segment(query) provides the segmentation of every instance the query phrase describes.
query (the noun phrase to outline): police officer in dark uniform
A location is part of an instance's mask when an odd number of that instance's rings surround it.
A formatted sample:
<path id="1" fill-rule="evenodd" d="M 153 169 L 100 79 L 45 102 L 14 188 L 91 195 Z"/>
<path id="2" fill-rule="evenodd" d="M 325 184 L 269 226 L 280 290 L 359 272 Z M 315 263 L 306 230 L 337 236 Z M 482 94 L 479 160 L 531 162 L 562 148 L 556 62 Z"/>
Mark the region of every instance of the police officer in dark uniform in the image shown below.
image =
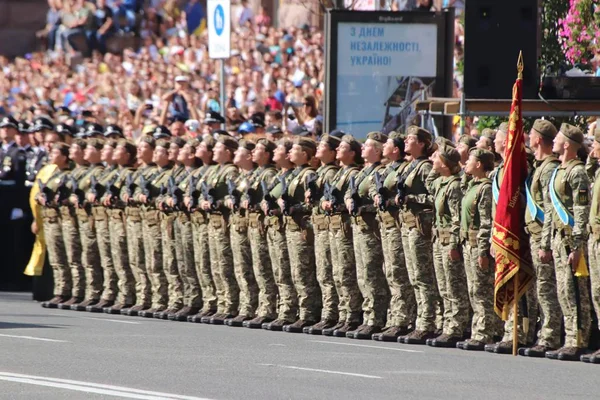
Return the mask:
<path id="1" fill-rule="evenodd" d="M 119 139 L 124 138 L 122 128 L 115 124 L 110 124 L 105 127 L 103 134 L 106 139 Z"/>
<path id="2" fill-rule="evenodd" d="M 45 117 L 39 117 L 34 120 L 33 128 L 31 126 L 30 132 L 41 138 L 42 141 L 43 141 L 47 133 L 55 132 L 54 131 L 55 128 L 53 122 L 49 118 Z M 32 160 L 32 166 L 34 173 L 30 179 L 33 181 L 36 175 L 43 166 L 47 163 L 48 159 L 49 149 L 46 149 L 42 142 L 40 144 L 41 145 L 34 149 L 35 156 L 33 156 L 34 160 Z"/>

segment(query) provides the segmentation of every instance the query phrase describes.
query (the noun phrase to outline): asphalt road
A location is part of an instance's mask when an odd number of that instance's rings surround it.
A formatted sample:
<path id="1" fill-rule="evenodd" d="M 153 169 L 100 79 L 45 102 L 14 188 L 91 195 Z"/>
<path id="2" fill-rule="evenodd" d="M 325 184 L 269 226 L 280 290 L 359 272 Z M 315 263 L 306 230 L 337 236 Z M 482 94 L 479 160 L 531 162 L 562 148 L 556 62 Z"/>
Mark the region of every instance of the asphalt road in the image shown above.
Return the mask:
<path id="1" fill-rule="evenodd" d="M 69 311 L 43 309 L 26 294 L 0 293 L 0 399 L 103 399 L 126 398 L 149 399 L 426 399 L 555 399 L 598 398 L 600 365 L 557 361 L 396 344 L 208 325 Z"/>

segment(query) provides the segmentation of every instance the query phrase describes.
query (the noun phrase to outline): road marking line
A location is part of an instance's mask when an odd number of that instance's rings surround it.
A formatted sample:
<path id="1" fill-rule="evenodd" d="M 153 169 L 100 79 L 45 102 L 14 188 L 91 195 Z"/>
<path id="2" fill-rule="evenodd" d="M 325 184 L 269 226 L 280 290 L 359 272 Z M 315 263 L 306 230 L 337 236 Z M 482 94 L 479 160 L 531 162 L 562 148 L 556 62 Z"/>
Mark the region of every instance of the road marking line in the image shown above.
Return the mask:
<path id="1" fill-rule="evenodd" d="M 270 346 L 285 347 L 287 346 L 284 344 L 272 343 L 268 345 Z"/>
<path id="2" fill-rule="evenodd" d="M 310 340 L 310 342 L 328 344 L 334 345 L 349 346 L 379 349 L 397 351 L 413 353 L 423 353 L 423 351 L 415 350 L 404 349 L 388 347 L 368 345 L 355 344 L 347 343 L 341 343 L 328 341 Z"/>
<path id="3" fill-rule="evenodd" d="M 64 343 L 69 343 L 68 341 L 62 340 L 53 339 L 37 337 L 22 335 L 16 335 L 0 334 L 0 337 L 4 337 L 15 338 L 30 340 L 41 341 L 49 342 Z"/>
<path id="4" fill-rule="evenodd" d="M 126 321 L 114 319 L 101 318 L 87 317 L 75 317 L 78 318 L 92 320 L 104 321 L 120 323 L 127 324 L 134 324 L 138 325 L 142 323 L 141 322 L 131 321 Z"/>
<path id="5" fill-rule="evenodd" d="M 270 364 L 256 364 L 262 366 L 273 366 L 281 368 L 289 369 L 306 371 L 313 372 L 318 372 L 332 374 L 342 375 L 349 376 L 366 378 L 371 379 L 383 379 L 382 377 L 378 376 L 347 372 L 330 370 L 318 369 L 301 367 L 284 365 Z"/>
<path id="6" fill-rule="evenodd" d="M 167 399 L 174 400 L 209 400 L 209 399 L 191 396 L 187 396 L 168 393 L 149 391 L 125 387 L 110 385 L 100 384 L 89 382 L 29 375 L 0 372 L 0 380 L 31 384 L 35 385 L 59 388 L 84 392 L 102 394 L 113 396 L 128 398 L 148 400 L 163 400 Z"/>

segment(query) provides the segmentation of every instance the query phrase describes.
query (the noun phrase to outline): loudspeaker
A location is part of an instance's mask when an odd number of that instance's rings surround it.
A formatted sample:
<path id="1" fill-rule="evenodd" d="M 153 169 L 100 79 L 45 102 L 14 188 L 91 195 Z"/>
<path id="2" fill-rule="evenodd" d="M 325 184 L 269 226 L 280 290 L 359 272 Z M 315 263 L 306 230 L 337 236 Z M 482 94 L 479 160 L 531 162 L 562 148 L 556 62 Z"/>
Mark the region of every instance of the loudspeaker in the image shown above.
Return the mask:
<path id="1" fill-rule="evenodd" d="M 506 99 L 512 97 L 512 88 L 517 75 L 517 64 L 519 51 L 522 51 L 524 64 L 523 79 L 523 98 L 530 99 L 538 98 L 539 83 L 538 60 L 541 53 L 541 0 L 468 0 L 465 4 L 464 92 L 467 99 Z"/>

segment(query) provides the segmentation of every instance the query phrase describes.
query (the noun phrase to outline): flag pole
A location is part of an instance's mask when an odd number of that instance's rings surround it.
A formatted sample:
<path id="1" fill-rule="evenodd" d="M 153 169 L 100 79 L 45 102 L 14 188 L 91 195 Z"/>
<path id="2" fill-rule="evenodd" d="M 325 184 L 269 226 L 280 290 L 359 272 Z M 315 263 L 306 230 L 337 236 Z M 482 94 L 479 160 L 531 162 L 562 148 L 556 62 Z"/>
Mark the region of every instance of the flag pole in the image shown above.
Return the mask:
<path id="1" fill-rule="evenodd" d="M 513 277 L 514 287 L 514 294 L 513 317 L 513 356 L 517 356 L 518 350 L 518 333 L 519 329 L 518 324 L 518 313 L 519 309 L 518 304 L 518 295 L 519 279 L 519 275 L 518 271 Z"/>

